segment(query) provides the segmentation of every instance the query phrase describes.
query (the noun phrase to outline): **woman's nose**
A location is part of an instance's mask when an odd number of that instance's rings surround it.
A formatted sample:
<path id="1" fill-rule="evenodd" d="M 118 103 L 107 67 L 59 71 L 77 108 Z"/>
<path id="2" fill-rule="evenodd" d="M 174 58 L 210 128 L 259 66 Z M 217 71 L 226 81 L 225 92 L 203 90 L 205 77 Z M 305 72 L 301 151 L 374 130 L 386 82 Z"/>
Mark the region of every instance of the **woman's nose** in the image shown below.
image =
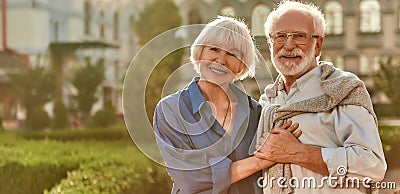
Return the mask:
<path id="1" fill-rule="evenodd" d="M 220 64 L 225 66 L 226 64 L 226 60 L 224 55 L 221 51 L 221 54 L 220 52 L 216 58 L 216 62 Z"/>

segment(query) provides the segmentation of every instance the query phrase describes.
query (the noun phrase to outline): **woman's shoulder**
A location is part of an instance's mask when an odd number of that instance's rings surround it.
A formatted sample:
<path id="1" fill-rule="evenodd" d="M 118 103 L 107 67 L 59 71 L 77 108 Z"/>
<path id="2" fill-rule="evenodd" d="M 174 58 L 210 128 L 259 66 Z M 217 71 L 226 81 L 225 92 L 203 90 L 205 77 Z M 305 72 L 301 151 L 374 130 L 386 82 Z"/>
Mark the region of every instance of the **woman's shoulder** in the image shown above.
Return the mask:
<path id="1" fill-rule="evenodd" d="M 178 103 L 182 103 L 182 100 L 186 102 L 189 97 L 189 93 L 187 88 L 180 90 L 172 94 L 166 96 L 161 99 L 158 103 L 156 107 L 157 108 L 161 107 L 159 106 L 177 107 Z"/>
<path id="2" fill-rule="evenodd" d="M 168 95 L 164 97 L 159 101 L 157 106 L 161 105 L 161 104 L 165 105 L 163 104 L 170 104 L 178 101 L 179 97 L 184 93 L 184 90 L 179 90 L 181 91 L 178 91 L 172 94 Z"/>

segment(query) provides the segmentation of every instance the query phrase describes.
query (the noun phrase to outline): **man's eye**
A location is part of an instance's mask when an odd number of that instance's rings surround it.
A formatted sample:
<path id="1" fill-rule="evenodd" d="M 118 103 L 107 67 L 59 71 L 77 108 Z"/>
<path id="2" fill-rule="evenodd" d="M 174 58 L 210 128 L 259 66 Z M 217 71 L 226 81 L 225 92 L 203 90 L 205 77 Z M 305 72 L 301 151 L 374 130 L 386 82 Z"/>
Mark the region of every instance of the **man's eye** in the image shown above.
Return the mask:
<path id="1" fill-rule="evenodd" d="M 300 33 L 296 34 L 293 34 L 293 36 L 296 36 L 298 38 L 306 38 L 307 35 L 304 33 Z"/>
<path id="2" fill-rule="evenodd" d="M 275 37 L 278 38 L 285 38 L 288 36 L 285 34 L 276 34 Z"/>

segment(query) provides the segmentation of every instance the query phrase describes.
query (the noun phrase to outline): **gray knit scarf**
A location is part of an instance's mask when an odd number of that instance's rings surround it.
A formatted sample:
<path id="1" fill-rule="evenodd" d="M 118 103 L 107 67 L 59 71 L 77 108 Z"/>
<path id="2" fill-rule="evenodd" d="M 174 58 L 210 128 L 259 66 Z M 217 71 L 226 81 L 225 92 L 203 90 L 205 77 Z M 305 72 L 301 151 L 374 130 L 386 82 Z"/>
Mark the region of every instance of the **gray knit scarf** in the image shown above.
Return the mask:
<path id="1" fill-rule="evenodd" d="M 372 101 L 364 84 L 358 77 L 351 73 L 343 71 L 334 67 L 331 63 L 325 62 L 320 62 L 321 69 L 322 73 L 320 85 L 324 94 L 323 95 L 308 99 L 295 103 L 282 106 L 275 104 L 269 104 L 263 108 L 257 133 L 258 141 L 265 131 L 269 131 L 274 127 L 279 126 L 287 119 L 300 114 L 307 113 L 312 113 L 325 112 L 329 111 L 337 106 L 348 105 L 354 105 L 361 106 L 368 110 L 370 114 L 374 117 L 376 125 L 378 125 L 378 121 L 373 109 Z M 288 180 L 293 176 L 290 169 L 290 164 L 284 164 L 278 163 L 263 171 L 265 176 L 267 171 L 270 177 L 276 177 L 274 178 L 284 177 Z M 265 92 L 269 98 L 277 97 L 278 81 L 282 78 L 278 77 L 275 83 L 267 86 Z M 271 186 L 272 192 L 275 193 L 292 193 L 293 191 L 286 180 L 286 188 L 279 188 L 276 184 Z M 267 99 L 268 103 L 271 100 Z"/>

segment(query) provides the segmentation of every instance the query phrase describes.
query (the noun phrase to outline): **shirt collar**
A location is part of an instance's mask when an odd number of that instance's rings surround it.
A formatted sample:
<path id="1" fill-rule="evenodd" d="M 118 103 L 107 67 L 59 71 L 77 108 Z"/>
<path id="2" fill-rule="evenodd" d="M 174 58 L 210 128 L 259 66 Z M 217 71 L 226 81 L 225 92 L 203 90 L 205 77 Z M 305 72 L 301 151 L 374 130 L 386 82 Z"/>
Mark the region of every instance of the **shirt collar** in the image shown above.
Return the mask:
<path id="1" fill-rule="evenodd" d="M 192 113 L 197 113 L 205 102 L 205 100 L 197 84 L 197 82 L 200 78 L 198 77 L 194 77 L 188 86 L 189 96 L 191 100 L 192 108 Z M 235 85 L 234 84 L 230 84 L 230 88 L 235 95 L 237 96 L 239 104 L 242 104 L 239 102 L 243 102 L 248 101 L 248 106 L 254 110 L 256 109 L 253 104 L 249 95 L 244 92 Z"/>
<path id="2" fill-rule="evenodd" d="M 234 84 L 230 84 L 230 88 L 235 95 L 237 96 L 239 104 L 243 104 L 239 102 L 243 102 L 247 101 L 249 102 L 248 106 L 254 110 L 256 109 L 253 104 L 251 100 L 251 97 L 241 89 L 237 86 Z M 243 105 L 245 105 L 244 102 Z"/>
<path id="3" fill-rule="evenodd" d="M 205 100 L 196 82 L 199 80 L 199 77 L 194 77 L 190 83 L 188 87 L 189 95 L 192 105 L 192 113 L 196 113 L 200 110 L 201 106 L 205 103 Z"/>
<path id="4" fill-rule="evenodd" d="M 309 80 L 317 79 L 318 81 L 321 75 L 320 65 L 318 65 L 310 71 L 305 74 L 299 78 L 297 79 L 295 83 L 299 90 L 302 91 L 307 85 L 305 84 L 309 82 Z"/>

